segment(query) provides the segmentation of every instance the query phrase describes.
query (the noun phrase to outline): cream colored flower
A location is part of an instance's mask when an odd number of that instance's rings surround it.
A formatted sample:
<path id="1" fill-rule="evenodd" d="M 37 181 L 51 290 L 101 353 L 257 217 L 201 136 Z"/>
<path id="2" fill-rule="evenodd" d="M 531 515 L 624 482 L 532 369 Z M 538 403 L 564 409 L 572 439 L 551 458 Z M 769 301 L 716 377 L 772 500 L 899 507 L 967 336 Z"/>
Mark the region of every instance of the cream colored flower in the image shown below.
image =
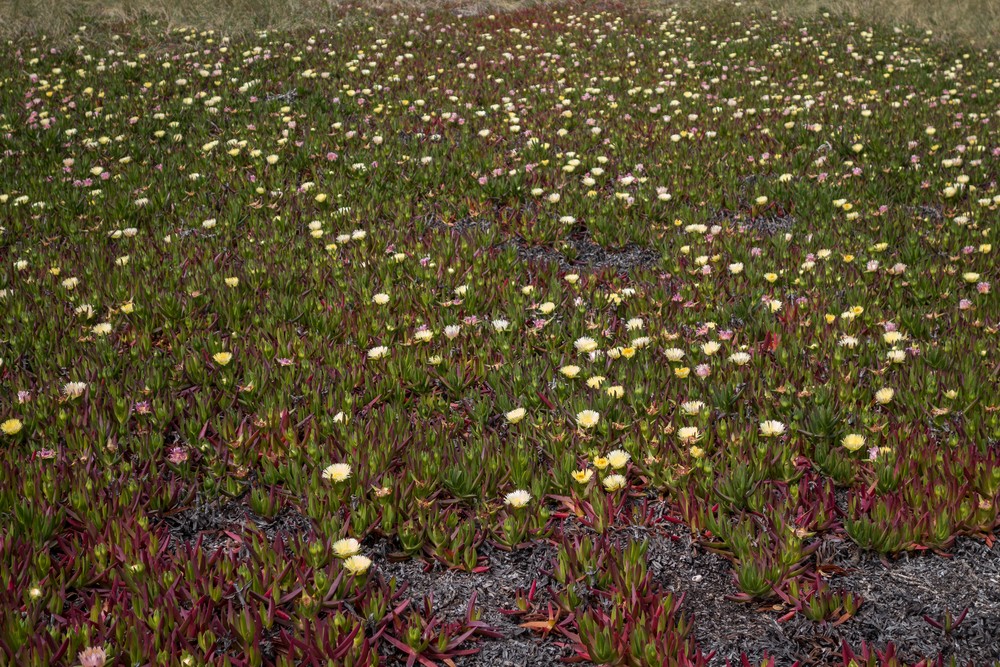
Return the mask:
<path id="1" fill-rule="evenodd" d="M 561 373 L 565 376 L 569 378 L 574 378 L 578 375 L 581 370 L 579 366 L 573 365 L 568 365 L 559 369 Z"/>
<path id="2" fill-rule="evenodd" d="M 587 429 L 591 428 L 597 425 L 600 419 L 600 415 L 598 412 L 591 410 L 583 410 L 576 415 L 577 422 L 580 427 Z"/>
<path id="3" fill-rule="evenodd" d="M 526 506 L 531 499 L 531 495 L 529 491 L 523 489 L 519 489 L 506 494 L 504 502 L 507 505 L 516 509 Z"/>
<path id="4" fill-rule="evenodd" d="M 624 488 L 626 484 L 626 479 L 623 475 L 617 474 L 612 474 L 605 478 L 602 483 L 607 491 L 612 492 Z"/>
<path id="5" fill-rule="evenodd" d="M 596 341 L 592 338 L 588 337 L 581 337 L 574 342 L 574 346 L 578 352 L 584 353 L 588 353 L 597 349 L 598 346 Z"/>
<path id="6" fill-rule="evenodd" d="M 760 423 L 759 427 L 761 435 L 765 437 L 776 437 L 782 435 L 786 430 L 786 426 L 782 422 L 775 420 L 768 420 Z"/>
<path id="7" fill-rule="evenodd" d="M 699 429 L 696 427 L 681 427 L 677 432 L 679 439 L 686 444 L 694 443 L 701 435 Z"/>
<path id="8" fill-rule="evenodd" d="M 589 482 L 593 476 L 594 471 L 590 469 L 583 469 L 577 470 L 571 473 L 575 481 L 581 484 L 585 484 Z"/>
<path id="9" fill-rule="evenodd" d="M 230 363 L 233 355 L 228 352 L 219 352 L 213 355 L 213 360 L 222 367 Z"/>
<path id="10" fill-rule="evenodd" d="M 859 450 L 865 445 L 866 439 L 863 435 L 857 434 L 848 434 L 842 439 L 841 444 L 847 449 L 852 452 Z"/>
<path id="11" fill-rule="evenodd" d="M 346 538 L 335 541 L 332 545 L 332 549 L 335 555 L 340 558 L 348 558 L 357 555 L 360 551 L 360 543 L 355 538 Z"/>
<path id="12" fill-rule="evenodd" d="M 87 383 L 83 382 L 68 382 L 63 387 L 63 391 L 64 395 L 70 398 L 77 398 L 83 394 L 87 387 Z"/>
<path id="13" fill-rule="evenodd" d="M 875 398 L 876 402 L 882 405 L 885 405 L 889 403 L 893 400 L 895 392 L 892 388 L 887 387 L 878 390 L 875 394 Z"/>
<path id="14" fill-rule="evenodd" d="M 526 414 L 526 410 L 521 407 L 517 408 L 505 413 L 505 416 L 508 422 L 512 424 L 515 424 L 522 420 Z"/>
<path id="15" fill-rule="evenodd" d="M 370 349 L 367 353 L 368 358 L 375 360 L 380 359 L 386 357 L 389 353 L 389 349 L 385 346 L 377 346 Z"/>
<path id="16" fill-rule="evenodd" d="M 620 469 L 626 466 L 630 459 L 630 455 L 626 452 L 617 448 L 608 453 L 607 458 L 611 467 L 614 469 Z"/>
<path id="17" fill-rule="evenodd" d="M 343 564 L 345 569 L 353 576 L 360 576 L 367 572 L 371 565 L 371 560 L 363 555 L 354 555 L 344 560 Z"/>
<path id="18" fill-rule="evenodd" d="M 693 400 L 695 401 L 686 401 L 680 405 L 681 410 L 684 414 L 693 416 L 699 414 L 706 405 L 701 401 Z"/>
<path id="19" fill-rule="evenodd" d="M 751 359 L 751 355 L 745 352 L 736 352 L 729 356 L 729 361 L 737 365 L 742 366 L 747 364 Z"/>
<path id="20" fill-rule="evenodd" d="M 685 355 L 684 351 L 678 348 L 669 348 L 664 350 L 664 354 L 668 360 L 672 362 L 679 362 Z"/>
<path id="21" fill-rule="evenodd" d="M 322 477 L 326 480 L 336 482 L 342 482 L 351 477 L 352 471 L 350 464 L 344 463 L 338 463 L 336 464 L 331 464 L 323 470 Z"/>

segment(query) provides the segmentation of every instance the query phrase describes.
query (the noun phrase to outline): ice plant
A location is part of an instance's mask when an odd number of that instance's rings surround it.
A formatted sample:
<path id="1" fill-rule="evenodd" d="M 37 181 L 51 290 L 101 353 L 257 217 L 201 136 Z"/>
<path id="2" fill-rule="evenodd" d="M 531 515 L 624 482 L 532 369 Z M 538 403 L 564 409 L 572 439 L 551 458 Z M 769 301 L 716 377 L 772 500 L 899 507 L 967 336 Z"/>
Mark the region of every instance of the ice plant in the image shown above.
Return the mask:
<path id="1" fill-rule="evenodd" d="M 786 430 L 786 426 L 782 422 L 775 420 L 767 420 L 759 423 L 759 433 L 764 437 L 776 437 L 782 435 Z"/>
<path id="2" fill-rule="evenodd" d="M 577 423 L 581 428 L 588 429 L 592 428 L 597 425 L 600 419 L 600 415 L 597 411 L 589 410 L 584 410 L 578 413 L 576 417 Z"/>
<path id="3" fill-rule="evenodd" d="M 348 479 L 352 473 L 352 469 L 350 464 L 342 463 L 328 465 L 322 472 L 322 477 L 326 480 L 334 482 L 342 482 Z"/>
<path id="4" fill-rule="evenodd" d="M 15 435 L 21 431 L 23 427 L 23 423 L 17 418 L 9 418 L 0 424 L 0 431 L 9 436 Z"/>
<path id="5" fill-rule="evenodd" d="M 526 506 L 531 499 L 530 493 L 527 490 L 519 489 L 507 494 L 504 499 L 504 503 L 509 506 L 516 509 Z"/>

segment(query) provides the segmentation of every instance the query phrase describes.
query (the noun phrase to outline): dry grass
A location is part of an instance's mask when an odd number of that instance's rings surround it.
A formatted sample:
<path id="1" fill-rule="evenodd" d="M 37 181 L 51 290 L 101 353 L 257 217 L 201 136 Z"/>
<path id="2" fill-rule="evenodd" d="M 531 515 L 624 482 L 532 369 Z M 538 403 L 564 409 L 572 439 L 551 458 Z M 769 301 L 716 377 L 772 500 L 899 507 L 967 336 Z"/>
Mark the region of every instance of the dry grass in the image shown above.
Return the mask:
<path id="1" fill-rule="evenodd" d="M 744 0 L 744 5 L 764 10 L 776 10 L 785 15 L 803 17 L 820 15 L 824 13 L 867 23 L 891 26 L 909 26 L 931 31 L 938 37 L 958 40 L 977 47 L 994 46 L 1000 44 L 1000 0 Z"/>
<path id="2" fill-rule="evenodd" d="M 43 34 L 56 38 L 71 34 L 85 23 L 92 29 L 104 27 L 123 28 L 156 21 L 156 28 L 193 27 L 218 30 L 233 36 L 249 30 L 311 28 L 330 25 L 350 6 L 346 0 L 0 0 L 0 36 L 7 38 Z M 937 38 L 952 39 L 977 47 L 1000 46 L 1000 0 L 640 0 L 653 10 L 680 5 L 691 10 L 729 8 L 736 12 L 751 10 L 776 11 L 786 16 L 802 18 L 827 14 L 870 24 L 909 26 L 932 31 Z M 419 11 L 443 8 L 459 12 L 498 13 L 538 4 L 566 4 L 566 0 L 368 0 L 357 5 L 370 9 L 403 9 Z"/>

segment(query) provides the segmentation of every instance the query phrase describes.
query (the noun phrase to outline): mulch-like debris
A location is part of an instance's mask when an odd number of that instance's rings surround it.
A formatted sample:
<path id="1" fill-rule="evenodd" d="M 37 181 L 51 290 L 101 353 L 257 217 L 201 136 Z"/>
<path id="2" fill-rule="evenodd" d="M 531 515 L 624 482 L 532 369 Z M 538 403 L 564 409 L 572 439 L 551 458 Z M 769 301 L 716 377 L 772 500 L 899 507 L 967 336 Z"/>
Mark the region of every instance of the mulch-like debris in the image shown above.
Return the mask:
<path id="1" fill-rule="evenodd" d="M 841 664 L 841 647 L 845 641 L 857 652 L 864 642 L 879 650 L 894 642 L 899 658 L 909 663 L 940 657 L 961 665 L 991 665 L 1000 660 L 1000 547 L 967 538 L 958 539 L 947 557 L 930 552 L 904 554 L 892 560 L 862 551 L 853 543 L 824 537 L 823 561 L 841 569 L 828 581 L 833 589 L 852 592 L 864 600 L 857 614 L 842 624 L 815 623 L 800 616 L 778 623 L 785 610 L 765 604 L 747 604 L 728 599 L 736 593 L 730 563 L 723 557 L 700 549 L 684 527 L 669 525 L 663 528 L 621 531 L 617 539 L 648 539 L 649 570 L 665 589 L 684 594 L 682 609 L 693 616 L 697 641 L 705 654 L 713 653 L 711 665 L 739 664 L 742 653 L 755 665 L 769 655 L 780 665 L 812 665 Z M 525 550 L 506 552 L 485 545 L 480 549 L 490 567 L 483 574 L 454 571 L 416 559 L 396 563 L 386 556 L 393 548 L 383 539 L 365 547 L 381 575 L 407 585 L 402 595 L 418 607 L 431 595 L 436 612 L 449 621 L 463 618 L 474 593 L 483 619 L 502 637 L 475 641 L 480 653 L 455 660 L 462 667 L 541 667 L 558 664 L 571 653 L 555 636 L 546 637 L 519 626 L 519 617 L 501 612 L 513 609 L 517 590 L 525 591 L 537 580 L 539 601 L 547 599 L 548 575 L 556 549 L 550 543 L 539 543 Z M 212 551 L 227 541 L 224 531 L 239 532 L 248 525 L 263 531 L 270 540 L 309 532 L 309 519 L 285 509 L 269 522 L 253 514 L 244 503 L 233 501 L 201 504 L 164 518 L 173 539 L 190 545 L 202 538 L 202 548 Z M 968 608 L 965 619 L 948 635 L 924 619 L 940 620 L 946 612 L 957 618 Z"/>
<path id="2" fill-rule="evenodd" d="M 627 273 L 631 271 L 653 269 L 661 263 L 661 255 L 651 247 L 635 244 L 631 244 L 618 248 L 606 248 L 594 242 L 587 232 L 581 231 L 570 236 L 567 243 L 573 251 L 571 259 L 558 250 L 547 246 L 530 246 L 524 239 L 516 238 L 501 244 L 501 248 L 514 247 L 521 261 L 540 263 L 557 263 L 562 270 L 586 268 L 599 270 L 604 269 L 611 269 L 619 273 Z"/>

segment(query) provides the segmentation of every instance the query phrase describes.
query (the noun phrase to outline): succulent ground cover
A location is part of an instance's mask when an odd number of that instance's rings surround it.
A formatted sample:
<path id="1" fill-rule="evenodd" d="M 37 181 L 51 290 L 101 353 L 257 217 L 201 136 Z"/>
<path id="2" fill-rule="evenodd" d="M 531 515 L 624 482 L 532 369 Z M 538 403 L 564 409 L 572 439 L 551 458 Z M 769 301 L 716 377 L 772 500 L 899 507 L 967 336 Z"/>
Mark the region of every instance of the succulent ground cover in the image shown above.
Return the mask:
<path id="1" fill-rule="evenodd" d="M 0 663 L 23 665 L 548 665 L 562 661 L 614 665 L 991 663 L 1000 658 L 1000 548 L 992 545 L 1000 498 L 997 265 L 991 231 L 1000 217 L 1000 73 L 995 52 L 933 41 L 922 33 L 819 19 L 797 22 L 722 6 L 700 13 L 581 3 L 487 15 L 346 8 L 326 30 L 226 35 L 145 24 L 54 43 L 34 36 L 0 48 L 0 383 Z"/>

